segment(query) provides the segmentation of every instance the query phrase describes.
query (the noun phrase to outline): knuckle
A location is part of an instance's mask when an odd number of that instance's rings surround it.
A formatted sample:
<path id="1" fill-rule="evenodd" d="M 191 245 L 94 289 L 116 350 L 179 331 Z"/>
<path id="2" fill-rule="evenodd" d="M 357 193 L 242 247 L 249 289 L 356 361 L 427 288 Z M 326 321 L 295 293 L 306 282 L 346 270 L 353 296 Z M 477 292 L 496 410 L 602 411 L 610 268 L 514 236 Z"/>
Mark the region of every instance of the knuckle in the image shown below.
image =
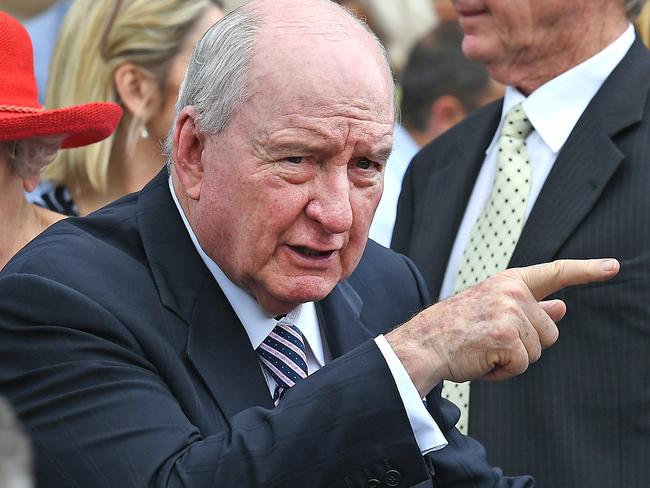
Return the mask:
<path id="1" fill-rule="evenodd" d="M 510 317 L 514 317 L 519 319 L 523 313 L 518 298 L 509 295 L 500 301 L 500 308 L 503 314 Z"/>
<path id="2" fill-rule="evenodd" d="M 513 344 L 519 337 L 519 330 L 514 321 L 501 321 L 497 326 L 492 329 L 493 333 L 493 337 L 499 344 L 503 344 L 508 345 Z"/>
<path id="3" fill-rule="evenodd" d="M 518 302 L 522 302 L 527 299 L 527 289 L 520 282 L 514 282 L 509 285 L 508 291 L 508 295 Z"/>

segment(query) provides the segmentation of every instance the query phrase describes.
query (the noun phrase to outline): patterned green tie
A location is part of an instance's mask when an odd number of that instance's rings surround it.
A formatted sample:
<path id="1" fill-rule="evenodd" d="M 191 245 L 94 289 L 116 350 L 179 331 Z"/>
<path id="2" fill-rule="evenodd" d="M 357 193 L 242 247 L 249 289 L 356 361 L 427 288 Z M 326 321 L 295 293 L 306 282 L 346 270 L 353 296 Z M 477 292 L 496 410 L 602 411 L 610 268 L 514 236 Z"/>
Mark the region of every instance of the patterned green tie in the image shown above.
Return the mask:
<path id="1" fill-rule="evenodd" d="M 491 194 L 482 211 L 472 228 L 469 241 L 464 251 L 454 289 L 454 294 L 482 281 L 499 271 L 506 269 L 522 230 L 525 220 L 525 214 L 530 187 L 531 167 L 526 148 L 525 140 L 533 128 L 520 104 L 509 110 L 505 118 L 499 141 L 497 160 L 497 170 Z M 462 433 L 467 434 L 469 415 L 469 403 L 470 387 L 469 382 L 457 383 L 446 381 L 443 388 L 443 396 L 456 404 L 462 412 L 457 427 Z"/>

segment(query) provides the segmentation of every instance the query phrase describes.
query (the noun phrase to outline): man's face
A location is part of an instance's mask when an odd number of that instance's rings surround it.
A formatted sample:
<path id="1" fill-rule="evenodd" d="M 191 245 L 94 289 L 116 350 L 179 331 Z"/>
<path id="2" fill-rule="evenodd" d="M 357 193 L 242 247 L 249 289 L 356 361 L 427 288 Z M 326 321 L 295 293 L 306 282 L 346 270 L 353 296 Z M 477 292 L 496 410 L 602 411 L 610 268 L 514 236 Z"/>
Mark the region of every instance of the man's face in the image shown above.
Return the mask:
<path id="1" fill-rule="evenodd" d="M 595 43 L 603 28 L 602 16 L 614 13 L 621 16 L 623 11 L 612 12 L 614 2 L 599 0 L 453 0 L 454 7 L 459 15 L 459 21 L 464 33 L 463 50 L 468 58 L 484 62 L 495 79 L 506 84 L 517 84 L 521 69 L 527 70 L 526 76 L 538 76 L 533 71 L 553 70 L 556 60 L 574 57 L 581 62 L 580 55 L 586 41 Z M 543 72 L 538 77 L 545 77 Z"/>
<path id="2" fill-rule="evenodd" d="M 392 145 L 393 108 L 392 83 L 385 67 L 378 62 L 378 53 L 355 44 L 351 52 L 345 38 L 333 43 L 326 38 L 295 39 L 295 43 L 278 42 L 278 37 L 270 36 L 258 39 L 260 48 L 251 67 L 252 95 L 236 113 L 224 133 L 207 136 L 201 158 L 205 169 L 201 190 L 192 224 L 204 249 L 233 281 L 249 291 L 270 315 L 285 313 L 299 303 L 322 299 L 357 266 L 366 244 L 369 227 L 382 191 L 384 166 Z"/>

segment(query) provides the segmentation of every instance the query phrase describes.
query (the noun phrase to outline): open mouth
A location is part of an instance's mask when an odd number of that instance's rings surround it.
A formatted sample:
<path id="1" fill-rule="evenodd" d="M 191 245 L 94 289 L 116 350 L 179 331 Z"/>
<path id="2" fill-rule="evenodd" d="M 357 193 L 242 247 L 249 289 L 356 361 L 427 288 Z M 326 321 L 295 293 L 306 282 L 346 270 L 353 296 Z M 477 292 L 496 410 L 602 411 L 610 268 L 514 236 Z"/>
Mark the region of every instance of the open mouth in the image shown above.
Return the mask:
<path id="1" fill-rule="evenodd" d="M 320 251 L 304 246 L 290 246 L 292 250 L 304 256 L 312 258 L 327 258 L 331 256 L 335 251 Z"/>

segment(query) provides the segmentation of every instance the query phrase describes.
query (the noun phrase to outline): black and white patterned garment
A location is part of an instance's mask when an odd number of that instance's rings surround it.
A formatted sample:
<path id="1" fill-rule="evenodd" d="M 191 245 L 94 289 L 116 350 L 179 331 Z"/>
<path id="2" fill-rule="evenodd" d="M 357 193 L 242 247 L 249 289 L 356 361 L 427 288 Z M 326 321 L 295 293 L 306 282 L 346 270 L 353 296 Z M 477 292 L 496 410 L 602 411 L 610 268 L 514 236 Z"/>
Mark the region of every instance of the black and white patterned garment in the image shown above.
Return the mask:
<path id="1" fill-rule="evenodd" d="M 55 185 L 51 182 L 47 181 L 42 181 L 33 192 L 25 194 L 28 201 L 44 208 L 69 216 L 78 216 L 78 209 L 72 198 L 71 193 L 65 185 Z"/>

